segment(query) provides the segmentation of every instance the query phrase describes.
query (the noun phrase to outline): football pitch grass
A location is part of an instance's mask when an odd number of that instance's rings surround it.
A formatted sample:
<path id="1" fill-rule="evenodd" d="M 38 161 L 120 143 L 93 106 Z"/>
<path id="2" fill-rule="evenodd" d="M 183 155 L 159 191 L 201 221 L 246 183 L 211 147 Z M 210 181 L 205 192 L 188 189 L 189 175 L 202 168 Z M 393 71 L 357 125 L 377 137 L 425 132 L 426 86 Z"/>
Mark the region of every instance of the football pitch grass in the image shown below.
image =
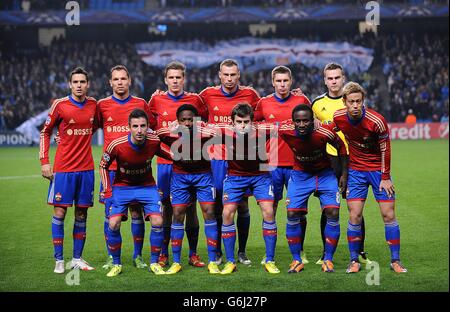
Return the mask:
<path id="1" fill-rule="evenodd" d="M 376 282 L 376 271 L 363 269 L 360 273 L 351 275 L 345 273 L 349 258 L 346 234 L 348 214 L 344 201 L 340 212 L 341 234 L 334 262 L 336 273 L 326 275 L 315 262 L 321 254 L 321 243 L 319 226 L 320 212 L 318 198 L 311 197 L 309 204 L 308 224 L 305 242 L 305 251 L 310 262 L 300 274 L 288 274 L 287 270 L 291 259 L 285 236 L 286 213 L 284 201 L 280 203 L 277 214 L 278 236 L 276 251 L 276 262 L 282 273 L 274 275 L 265 272 L 260 264 L 264 251 L 261 224 L 262 220 L 260 210 L 252 196 L 249 201 L 251 208 L 251 223 L 247 254 L 253 262 L 251 266 L 238 265 L 238 272 L 225 276 L 209 275 L 206 268 L 194 268 L 187 264 L 187 240 L 185 235 L 182 256 L 183 271 L 175 275 L 159 276 L 134 268 L 131 259 L 133 246 L 129 221 L 122 224 L 123 246 L 122 255 L 123 273 L 115 278 L 108 278 L 101 267 L 106 259 L 106 252 L 103 234 L 104 208 L 96 202 L 94 207 L 90 208 L 87 227 L 87 239 L 83 256 L 97 270 L 79 273 L 79 285 L 67 285 L 66 278 L 73 283 L 76 279 L 76 275 L 53 274 L 54 263 L 51 239 L 51 224 L 52 208 L 46 204 L 48 182 L 41 177 L 37 147 L 21 148 L 0 148 L 0 260 L 0 291 L 120 291 L 227 292 L 244 291 L 249 292 L 358 291 L 449 291 L 449 167 L 448 140 L 429 141 L 393 141 L 392 174 L 397 196 L 396 211 L 401 231 L 401 258 L 409 273 L 396 275 L 389 268 L 389 250 L 385 241 L 383 224 L 378 207 L 370 190 L 364 213 L 366 224 L 366 249 L 370 258 L 379 264 L 379 285 L 367 285 L 366 280 Z M 69 208 L 65 223 L 65 241 L 64 252 L 66 263 L 72 256 L 73 208 Z M 205 261 L 207 256 L 203 222 L 199 211 L 200 222 L 199 253 Z M 149 225 L 147 221 L 143 259 L 149 260 Z M 94 157 L 97 167 L 101 151 L 100 147 L 94 147 Z M 98 198 L 98 169 L 94 199 Z"/>

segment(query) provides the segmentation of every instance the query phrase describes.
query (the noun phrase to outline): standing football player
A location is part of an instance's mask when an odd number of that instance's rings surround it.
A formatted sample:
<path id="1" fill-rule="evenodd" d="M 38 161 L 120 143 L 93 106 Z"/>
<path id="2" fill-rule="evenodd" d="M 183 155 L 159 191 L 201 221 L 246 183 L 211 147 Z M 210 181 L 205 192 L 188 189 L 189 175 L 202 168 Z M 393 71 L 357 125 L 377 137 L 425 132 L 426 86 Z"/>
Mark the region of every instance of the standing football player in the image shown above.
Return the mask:
<path id="1" fill-rule="evenodd" d="M 241 103 L 248 103 L 254 109 L 261 96 L 252 88 L 239 85 L 240 73 L 238 64 L 235 60 L 229 59 L 222 61 L 219 67 L 219 75 L 218 73 L 222 85 L 206 88 L 199 94 L 207 107 L 208 113 L 208 124 L 231 123 L 231 113 L 236 104 Z M 227 170 L 226 152 L 224 146 L 217 145 L 212 148 L 211 162 L 214 185 L 217 193 L 215 207 L 219 238 L 221 234 L 223 203 L 222 201 L 223 185 Z M 246 254 L 246 246 L 248 238 L 250 223 L 250 217 L 248 205 L 248 196 L 251 195 L 247 192 L 238 206 L 237 228 L 238 230 L 238 261 L 243 264 L 250 265 L 251 261 Z M 218 241 L 216 262 L 219 266 L 222 262 L 222 253 L 220 240 Z"/>
<path id="2" fill-rule="evenodd" d="M 98 107 L 97 114 L 99 122 L 99 127 L 103 129 L 104 135 L 104 140 L 103 151 L 105 151 L 109 144 L 114 140 L 121 137 L 129 132 L 128 121 L 128 117 L 133 110 L 138 108 L 143 110 L 147 109 L 146 100 L 130 95 L 129 91 L 132 81 L 129 73 L 127 69 L 124 65 L 117 65 L 111 68 L 109 82 L 113 92 L 111 96 L 98 101 Z M 138 204 L 131 203 L 129 207 L 131 214 L 131 230 L 134 244 L 133 263 L 136 268 L 146 268 L 147 264 L 142 260 L 142 251 L 144 242 L 145 230 L 145 226 L 143 217 L 142 206 Z M 105 210 L 104 233 L 106 245 L 108 245 L 108 226 L 111 207 L 105 205 Z M 117 166 L 116 162 L 112 162 L 108 169 L 108 173 L 111 181 L 113 182 Z M 103 265 L 103 269 L 108 270 L 112 269 L 113 260 L 108 248 L 109 256 L 107 262 Z M 103 194 L 103 185 L 101 182 L 100 189 L 100 194 Z M 104 199 L 100 197 L 100 203 L 105 203 Z"/>
<path id="3" fill-rule="evenodd" d="M 207 110 L 201 98 L 197 94 L 184 91 L 185 74 L 186 68 L 184 64 L 177 61 L 173 61 L 166 65 L 164 72 L 164 80 L 169 90 L 162 92 L 157 90 L 152 96 L 148 104 L 150 110 L 157 120 L 156 130 L 162 127 L 170 127 L 173 122 L 177 120 L 176 112 L 179 107 L 184 104 L 192 104 L 198 111 L 200 116 L 205 119 L 207 114 Z M 160 265 L 164 267 L 169 264 L 168 251 L 168 247 L 170 238 L 173 210 L 170 199 L 170 187 L 172 178 L 173 164 L 171 161 L 157 157 L 157 184 L 162 198 L 164 227 L 164 239 L 159 260 Z M 204 267 L 205 264 L 197 253 L 198 238 L 199 232 L 199 222 L 195 202 L 194 200 L 192 205 L 187 206 L 186 221 L 186 225 L 185 229 L 189 244 L 189 264 L 195 267 Z"/>
<path id="4" fill-rule="evenodd" d="M 122 239 L 120 231 L 121 222 L 128 220 L 128 205 L 135 202 L 140 203 L 143 207 L 145 215 L 145 220 L 151 220 L 150 247 L 150 271 L 157 275 L 166 274 L 159 264 L 158 260 L 163 239 L 161 204 L 160 196 L 152 172 L 152 159 L 156 154 L 171 160 L 170 152 L 164 150 L 158 137 L 154 134 L 148 133 L 148 117 L 144 110 L 136 109 L 129 114 L 129 133 L 112 141 L 104 151 L 100 165 L 100 174 L 104 188 L 102 196 L 105 200 L 105 204 L 112 207 L 109 216 L 108 239 L 108 248 L 113 258 L 113 264 L 106 276 L 114 277 L 122 273 L 121 254 Z M 117 162 L 117 167 L 114 182 L 111 182 L 108 170 L 113 161 Z"/>
<path id="5" fill-rule="evenodd" d="M 88 214 L 88 208 L 93 206 L 94 178 L 94 165 L 91 147 L 92 134 L 96 129 L 96 115 L 97 103 L 95 99 L 86 95 L 89 88 L 89 79 L 88 74 L 83 68 L 77 67 L 70 73 L 69 78 L 70 95 L 66 97 L 55 100 L 50 108 L 48 116 L 40 135 L 40 159 L 42 176 L 50 181 L 48 193 L 48 204 L 54 206 L 54 212 L 51 229 L 54 249 L 55 265 L 54 272 L 61 274 L 65 271 L 63 252 L 64 232 L 64 221 L 68 208 L 75 204 L 75 217 L 73 231 L 73 256 L 70 267 L 87 271 L 95 269 L 81 258 L 86 240 L 86 222 Z M 55 127 L 57 127 L 61 142 L 57 145 L 53 169 L 50 163 L 49 158 L 50 138 Z"/>
<path id="6" fill-rule="evenodd" d="M 258 127 L 253 124 L 254 114 L 252 107 L 246 103 L 239 103 L 231 112 L 232 125 L 215 125 L 222 136 L 222 141 L 227 149 L 227 174 L 223 184 L 223 222 L 221 235 L 225 249 L 227 262 L 220 274 L 230 274 L 236 271 L 235 255 L 236 229 L 234 222 L 234 216 L 238 206 L 245 194 L 246 190 L 250 190 L 253 194 L 261 209 L 263 220 L 262 229 L 266 252 L 264 266 L 265 270 L 272 274 L 276 274 L 280 272 L 276 265 L 274 260 L 277 237 L 277 228 L 273 206 L 274 198 L 271 174 L 261 166 L 267 161 L 266 144 L 269 137 L 266 128 Z"/>
<path id="7" fill-rule="evenodd" d="M 345 145 L 336 133 L 332 125 L 325 124 L 315 127 L 312 109 L 308 105 L 300 104 L 292 112 L 292 121 L 288 121 L 282 124 L 279 129 L 279 134 L 294 153 L 295 164 L 291 174 L 286 198 L 287 214 L 286 236 L 293 260 L 287 273 L 297 273 L 303 270 L 304 266 L 301 255 L 302 235 L 301 215 L 305 215 L 308 210 L 308 200 L 311 194 L 315 193 L 319 198 L 322 209 L 327 219 L 325 230 L 326 243 L 324 260 L 322 266 L 323 272 L 334 272 L 333 257 L 340 235 L 339 217 L 340 199 L 340 188 L 345 188 L 347 184 L 347 170 L 348 158 Z M 333 145 L 338 151 L 339 161 L 343 170 L 339 182 L 337 181 L 326 152 L 327 143 Z"/>
<path id="8" fill-rule="evenodd" d="M 165 274 L 175 274 L 181 271 L 181 253 L 184 230 L 184 221 L 187 208 L 192 202 L 193 198 L 197 198 L 203 213 L 205 224 L 205 234 L 207 241 L 208 256 L 209 260 L 208 268 L 209 274 L 219 274 L 220 270 L 215 262 L 215 258 L 218 238 L 217 233 L 217 225 L 214 212 L 215 192 L 212 180 L 211 167 L 206 144 L 212 138 L 213 134 L 208 128 L 199 123 L 194 119 L 200 119 L 197 109 L 193 105 L 183 104 L 177 110 L 177 123 L 173 123 L 170 128 L 161 127 L 157 133 L 161 140 L 171 147 L 172 152 L 180 157 L 173 162 L 173 172 L 171 182 L 171 201 L 173 209 L 173 219 L 171 229 L 171 235 L 173 262 Z"/>
<path id="9" fill-rule="evenodd" d="M 350 263 L 347 269 L 347 273 L 354 273 L 359 272 L 361 266 L 358 258 L 362 236 L 361 225 L 361 217 L 370 184 L 375 197 L 379 205 L 380 210 L 385 226 L 385 237 L 391 253 L 391 261 L 390 266 L 392 270 L 398 273 L 406 273 L 406 269 L 400 261 L 400 229 L 395 214 L 395 192 L 390 173 L 391 150 L 388 126 L 383 116 L 371 109 L 365 107 L 364 102 L 366 92 L 360 85 L 354 82 L 348 82 L 343 89 L 343 101 L 346 108 L 335 111 L 333 119 L 337 130 L 342 131 L 348 143 L 350 156 L 348 186 L 346 199 L 349 211 L 349 219 L 347 233 L 348 242 L 350 253 Z"/>
<path id="10" fill-rule="evenodd" d="M 333 120 L 333 116 L 334 112 L 345 107 L 342 100 L 343 88 L 345 81 L 345 73 L 343 67 L 339 64 L 331 62 L 325 66 L 323 72 L 325 85 L 327 88 L 327 92 L 319 96 L 313 101 L 312 106 L 315 117 L 320 120 L 323 124 L 330 124 Z M 331 145 L 327 145 L 327 152 L 330 158 L 331 164 L 338 180 L 340 179 L 342 172 L 336 149 Z M 364 218 L 362 215 L 361 220 L 361 228 L 362 234 L 359 255 L 359 261 L 362 263 L 370 263 L 367 254 L 364 250 L 365 232 L 365 225 Z M 327 221 L 326 216 L 322 212 L 321 223 L 321 234 L 323 245 L 323 252 L 321 258 L 315 263 L 322 266 L 325 253 L 325 229 Z M 342 133 L 338 131 L 338 134 L 348 149 L 348 146 Z M 346 194 L 346 190 L 343 189 L 342 196 L 345 200 Z"/>
<path id="11" fill-rule="evenodd" d="M 291 87 L 293 83 L 291 70 L 285 66 L 277 66 L 272 71 L 271 75 L 273 88 L 275 92 L 268 96 L 261 98 L 256 107 L 255 112 L 255 121 L 263 120 L 268 123 L 277 125 L 291 118 L 293 109 L 300 104 L 305 104 L 310 105 L 309 99 L 303 94 L 300 95 L 291 93 Z M 282 198 L 284 187 L 288 188 L 288 183 L 292 169 L 294 165 L 294 154 L 284 140 L 273 138 L 267 144 L 267 151 L 269 155 L 269 165 L 274 168 L 271 172 L 274 190 L 274 210 L 276 214 L 278 203 Z M 307 224 L 306 215 L 300 215 L 300 221 L 302 228 L 302 248 L 304 245 L 304 240 Z M 308 263 L 305 253 L 302 251 L 302 259 L 304 264 Z"/>

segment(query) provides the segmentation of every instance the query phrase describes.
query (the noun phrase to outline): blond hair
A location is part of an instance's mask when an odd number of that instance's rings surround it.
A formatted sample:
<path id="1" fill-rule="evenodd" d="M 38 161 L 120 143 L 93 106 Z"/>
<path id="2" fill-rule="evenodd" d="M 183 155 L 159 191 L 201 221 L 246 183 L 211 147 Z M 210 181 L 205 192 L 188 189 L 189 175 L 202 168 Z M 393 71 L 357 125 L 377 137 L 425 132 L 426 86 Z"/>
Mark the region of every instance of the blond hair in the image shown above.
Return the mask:
<path id="1" fill-rule="evenodd" d="M 363 98 L 364 99 L 366 95 L 366 91 L 365 90 L 362 86 L 355 82 L 349 82 L 344 86 L 343 91 L 343 99 L 345 100 L 349 94 L 356 93 L 361 93 Z"/>

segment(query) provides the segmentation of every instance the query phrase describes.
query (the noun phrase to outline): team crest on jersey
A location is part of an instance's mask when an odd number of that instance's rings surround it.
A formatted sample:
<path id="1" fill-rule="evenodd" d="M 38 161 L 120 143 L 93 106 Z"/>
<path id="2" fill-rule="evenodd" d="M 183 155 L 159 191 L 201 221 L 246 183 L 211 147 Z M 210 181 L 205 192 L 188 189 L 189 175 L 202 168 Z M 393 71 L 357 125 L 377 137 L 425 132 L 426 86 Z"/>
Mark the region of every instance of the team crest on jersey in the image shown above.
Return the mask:
<path id="1" fill-rule="evenodd" d="M 103 159 L 107 162 L 111 161 L 110 160 L 110 157 L 108 153 L 104 153 L 103 155 Z"/>
<path id="2" fill-rule="evenodd" d="M 290 198 L 286 198 L 286 206 L 290 204 Z"/>
<path id="3" fill-rule="evenodd" d="M 60 202 L 62 200 L 62 196 L 61 193 L 57 193 L 56 195 L 55 193 L 55 201 Z"/>
<path id="4" fill-rule="evenodd" d="M 51 122 L 51 118 L 49 115 L 46 120 L 45 125 L 49 125 Z"/>
<path id="5" fill-rule="evenodd" d="M 227 193 L 223 193 L 223 201 L 227 201 L 229 197 Z"/>

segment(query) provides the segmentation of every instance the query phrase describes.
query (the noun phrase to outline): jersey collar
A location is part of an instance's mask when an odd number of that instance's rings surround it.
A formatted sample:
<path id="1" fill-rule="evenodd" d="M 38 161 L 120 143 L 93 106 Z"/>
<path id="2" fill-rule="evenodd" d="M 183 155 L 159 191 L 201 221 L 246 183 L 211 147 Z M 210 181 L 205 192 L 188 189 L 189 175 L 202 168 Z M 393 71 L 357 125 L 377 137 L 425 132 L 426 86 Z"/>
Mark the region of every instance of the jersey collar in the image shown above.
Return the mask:
<path id="1" fill-rule="evenodd" d="M 128 142 L 132 148 L 136 151 L 141 151 L 143 147 L 144 147 L 147 140 L 146 139 L 142 145 L 140 145 L 134 144 L 131 140 L 131 133 L 129 133 L 128 136 Z"/>
<path id="2" fill-rule="evenodd" d="M 347 111 L 346 117 L 347 115 L 347 119 L 351 125 L 352 124 L 354 126 L 358 125 L 364 118 L 365 116 L 366 110 L 363 106 L 362 113 L 362 114 L 360 118 L 356 120 L 355 120 L 351 118 L 350 117 L 348 113 Z"/>
<path id="3" fill-rule="evenodd" d="M 227 97 L 232 97 L 239 91 L 239 87 L 237 84 L 236 89 L 236 90 L 230 93 L 228 93 L 224 90 L 222 84 L 220 88 L 220 89 L 223 95 Z"/>
<path id="4" fill-rule="evenodd" d="M 283 99 L 277 96 L 276 93 L 273 93 L 274 98 L 280 103 L 284 104 L 284 103 L 288 101 L 291 96 L 290 92 L 289 95 L 285 98 Z"/>
<path id="5" fill-rule="evenodd" d="M 122 100 L 121 100 L 117 98 L 113 95 L 112 94 L 112 99 L 119 104 L 121 104 L 122 105 L 127 103 L 131 99 L 131 95 L 129 95 L 126 99 Z"/>
<path id="6" fill-rule="evenodd" d="M 333 99 L 341 99 L 342 97 L 342 95 L 335 97 L 330 96 L 330 95 L 327 91 L 326 95 L 328 98 Z"/>
<path id="7" fill-rule="evenodd" d="M 173 101 L 177 101 L 181 99 L 185 94 L 184 90 L 180 95 L 176 96 L 173 95 L 168 92 L 167 91 L 167 96 L 173 100 Z"/>
<path id="8" fill-rule="evenodd" d="M 80 108 L 83 108 L 86 102 L 87 102 L 87 98 L 85 98 L 85 100 L 81 102 L 77 101 L 74 99 L 73 99 L 72 95 L 69 95 L 69 100 L 75 105 Z"/>

